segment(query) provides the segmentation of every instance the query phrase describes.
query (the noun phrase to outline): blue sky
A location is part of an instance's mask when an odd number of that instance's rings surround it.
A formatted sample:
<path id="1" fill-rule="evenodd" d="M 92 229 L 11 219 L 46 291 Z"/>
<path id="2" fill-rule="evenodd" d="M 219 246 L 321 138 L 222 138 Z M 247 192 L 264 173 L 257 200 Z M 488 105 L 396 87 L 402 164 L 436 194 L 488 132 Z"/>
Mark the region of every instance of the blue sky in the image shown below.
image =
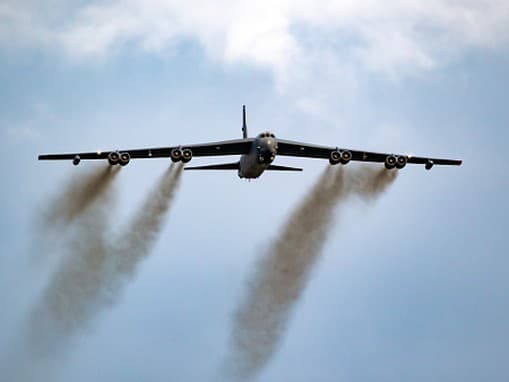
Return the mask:
<path id="1" fill-rule="evenodd" d="M 116 1 L 102 4 L 55 1 L 44 7 L 28 1 L 0 5 L 0 120 L 2 188 L 0 292 L 0 344 L 19 340 L 18 330 L 51 273 L 51 258 L 34 250 L 33 227 L 38 214 L 68 179 L 88 166 L 36 162 L 38 153 L 172 145 L 241 137 L 241 104 L 248 104 L 248 125 L 251 135 L 267 129 L 281 137 L 362 149 L 463 158 L 461 168 L 435 168 L 430 172 L 408 165 L 385 195 L 370 205 L 355 199 L 337 209 L 335 227 L 275 355 L 259 377 L 259 381 L 304 381 L 507 380 L 509 369 L 505 361 L 509 337 L 507 203 L 509 179 L 505 161 L 509 121 L 506 92 L 509 87 L 508 8 L 504 2 L 484 1 L 480 7 L 461 1 L 455 5 L 436 0 L 429 4 L 388 2 L 385 8 L 367 1 L 356 5 L 324 1 L 321 10 L 303 1 L 293 7 L 284 1 L 239 7 L 226 3 L 209 8 L 203 3 Z M 195 381 L 213 378 L 227 350 L 231 318 L 257 259 L 327 163 L 278 157 L 278 164 L 303 165 L 303 174 L 267 174 L 252 183 L 240 181 L 234 173 L 186 173 L 157 245 L 112 308 L 102 310 L 87 328 L 74 336 L 65 354 L 58 355 L 53 380 Z M 120 173 L 115 190 L 117 203 L 110 213 L 119 222 L 133 213 L 169 164 L 163 160 L 133 162 Z M 220 161 L 199 159 L 199 163 Z"/>

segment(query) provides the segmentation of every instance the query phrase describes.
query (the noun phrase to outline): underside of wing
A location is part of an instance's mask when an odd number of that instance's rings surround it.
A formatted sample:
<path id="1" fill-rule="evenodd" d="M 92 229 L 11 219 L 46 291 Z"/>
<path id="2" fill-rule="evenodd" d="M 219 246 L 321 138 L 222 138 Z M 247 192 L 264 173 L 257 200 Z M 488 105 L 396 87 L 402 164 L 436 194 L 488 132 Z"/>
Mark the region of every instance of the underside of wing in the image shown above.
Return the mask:
<path id="1" fill-rule="evenodd" d="M 112 164 L 127 164 L 130 159 L 155 158 L 170 158 L 175 161 L 181 161 L 188 162 L 193 156 L 200 157 L 230 155 L 240 155 L 248 153 L 252 147 L 253 138 L 247 138 L 245 139 L 240 139 L 179 146 L 137 149 L 88 152 L 81 152 L 61 154 L 55 154 L 39 155 L 38 160 L 72 160 L 74 164 L 78 164 L 82 160 L 96 160 L 107 159 Z"/>
<path id="2" fill-rule="evenodd" d="M 204 144 L 186 145 L 181 146 L 181 150 L 187 149 L 191 150 L 194 156 L 211 156 L 234 155 L 240 155 L 249 153 L 254 140 L 253 138 L 243 138 L 245 139 L 240 139 L 207 143 Z"/>
<path id="3" fill-rule="evenodd" d="M 277 144 L 277 155 L 289 156 L 326 159 L 329 158 L 330 154 L 336 148 L 331 147 L 316 145 L 293 141 L 285 140 L 278 139 Z"/>
<path id="4" fill-rule="evenodd" d="M 436 158 L 430 157 L 419 157 L 411 155 L 401 154 L 380 153 L 327 146 L 323 146 L 293 141 L 283 140 L 278 140 L 277 155 L 299 157 L 328 159 L 331 164 L 344 164 L 353 161 L 384 163 L 387 168 L 402 168 L 407 164 L 421 164 L 425 165 L 426 169 L 430 169 L 435 165 L 454 165 L 458 166 L 462 164 L 462 160 Z"/>

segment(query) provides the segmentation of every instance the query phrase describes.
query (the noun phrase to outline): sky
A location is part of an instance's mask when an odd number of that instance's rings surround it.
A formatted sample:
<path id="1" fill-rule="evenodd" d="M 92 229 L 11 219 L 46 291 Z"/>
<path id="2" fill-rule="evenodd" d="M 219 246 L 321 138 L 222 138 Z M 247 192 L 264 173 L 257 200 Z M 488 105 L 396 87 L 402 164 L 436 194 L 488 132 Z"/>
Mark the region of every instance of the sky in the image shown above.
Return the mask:
<path id="1" fill-rule="evenodd" d="M 176 145 L 241 137 L 241 105 L 247 104 L 249 135 L 268 130 L 283 138 L 358 149 L 464 159 L 462 167 L 425 169 L 408 165 L 384 194 L 369 204 L 353 198 L 335 210 L 336 223 L 272 358 L 255 379 L 259 381 L 430 381 L 507 381 L 509 372 L 506 354 L 509 341 L 509 270 L 507 228 L 509 175 L 505 156 L 509 122 L 509 3 L 496 0 L 366 1 L 202 1 L 124 0 L 97 2 L 51 0 L 46 2 L 6 0 L 0 6 L 0 169 L 3 176 L 0 203 L 0 354 L 8 354 L 20 339 L 20 328 L 57 265 L 59 257 L 44 250 L 37 238 L 36 220 L 66 184 L 95 165 L 37 162 L 37 154 Z M 112 304 L 103 309 L 69 340 L 65 352 L 55 355 L 50 380 L 194 381 L 213 380 L 227 352 L 233 313 L 239 305 L 258 258 L 277 236 L 284 222 L 327 165 L 325 161 L 277 158 L 277 164 L 303 166 L 303 173 L 267 173 L 253 182 L 241 181 L 234 172 L 185 173 L 155 246 Z M 103 206 L 115 231 L 140 207 L 169 165 L 168 159 L 132 162 L 115 178 L 114 201 Z M 192 163 L 220 163 L 226 158 L 198 159 Z"/>

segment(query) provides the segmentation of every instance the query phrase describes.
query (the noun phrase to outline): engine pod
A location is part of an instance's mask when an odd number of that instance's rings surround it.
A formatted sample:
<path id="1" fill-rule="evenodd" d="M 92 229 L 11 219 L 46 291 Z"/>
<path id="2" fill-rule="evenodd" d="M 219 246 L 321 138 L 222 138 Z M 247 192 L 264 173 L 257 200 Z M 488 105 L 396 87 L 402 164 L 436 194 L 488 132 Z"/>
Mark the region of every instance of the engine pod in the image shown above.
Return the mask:
<path id="1" fill-rule="evenodd" d="M 187 148 L 182 150 L 182 162 L 187 163 L 192 159 L 193 155 L 192 151 L 191 150 Z"/>
<path id="2" fill-rule="evenodd" d="M 181 160 L 182 158 L 182 150 L 178 148 L 174 149 L 173 149 L 170 154 L 170 157 L 173 162 L 177 162 Z"/>
<path id="3" fill-rule="evenodd" d="M 407 163 L 408 160 L 406 156 L 402 155 L 401 155 L 397 157 L 396 166 L 399 169 L 401 169 L 405 167 Z"/>
<path id="4" fill-rule="evenodd" d="M 329 161 L 331 165 L 336 165 L 340 163 L 341 161 L 341 153 L 337 150 L 335 150 L 330 153 Z"/>
<path id="5" fill-rule="evenodd" d="M 341 152 L 341 163 L 344 165 L 348 164 L 351 160 L 353 156 L 351 152 L 349 150 L 345 150 Z"/>
<path id="6" fill-rule="evenodd" d="M 385 165 L 386 169 L 391 169 L 395 168 L 397 161 L 397 160 L 396 156 L 392 155 L 388 155 L 385 160 Z"/>
<path id="7" fill-rule="evenodd" d="M 115 151 L 108 153 L 108 161 L 111 166 L 115 165 L 119 163 L 120 157 L 119 153 Z"/>
<path id="8" fill-rule="evenodd" d="M 128 152 L 124 152 L 120 154 L 119 160 L 119 164 L 122 166 L 126 166 L 130 161 L 130 154 Z"/>

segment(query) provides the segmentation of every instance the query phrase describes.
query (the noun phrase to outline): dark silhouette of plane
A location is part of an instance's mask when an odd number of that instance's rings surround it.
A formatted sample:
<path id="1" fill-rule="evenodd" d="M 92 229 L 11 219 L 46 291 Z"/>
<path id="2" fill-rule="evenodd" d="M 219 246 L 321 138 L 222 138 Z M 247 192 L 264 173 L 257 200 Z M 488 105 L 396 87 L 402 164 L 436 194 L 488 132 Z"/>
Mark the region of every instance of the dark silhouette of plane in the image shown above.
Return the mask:
<path id="1" fill-rule="evenodd" d="M 247 132 L 246 109 L 244 104 L 243 109 L 242 139 L 229 140 L 197 144 L 168 147 L 76 153 L 40 155 L 38 160 L 71 160 L 75 166 L 82 160 L 107 160 L 110 165 L 127 165 L 131 159 L 152 158 L 169 158 L 174 162 L 188 163 L 193 157 L 240 155 L 240 160 L 232 163 L 185 167 L 185 170 L 237 170 L 239 178 L 256 179 L 265 171 L 302 171 L 301 168 L 290 167 L 272 164 L 277 156 L 286 156 L 327 159 L 331 165 L 341 164 L 345 165 L 351 161 L 372 162 L 384 163 L 386 169 L 401 169 L 408 164 L 422 164 L 428 171 L 435 165 L 462 165 L 462 160 L 444 159 L 387 153 L 381 153 L 318 145 L 280 139 L 270 132 L 263 132 L 254 138 L 249 138 Z"/>

